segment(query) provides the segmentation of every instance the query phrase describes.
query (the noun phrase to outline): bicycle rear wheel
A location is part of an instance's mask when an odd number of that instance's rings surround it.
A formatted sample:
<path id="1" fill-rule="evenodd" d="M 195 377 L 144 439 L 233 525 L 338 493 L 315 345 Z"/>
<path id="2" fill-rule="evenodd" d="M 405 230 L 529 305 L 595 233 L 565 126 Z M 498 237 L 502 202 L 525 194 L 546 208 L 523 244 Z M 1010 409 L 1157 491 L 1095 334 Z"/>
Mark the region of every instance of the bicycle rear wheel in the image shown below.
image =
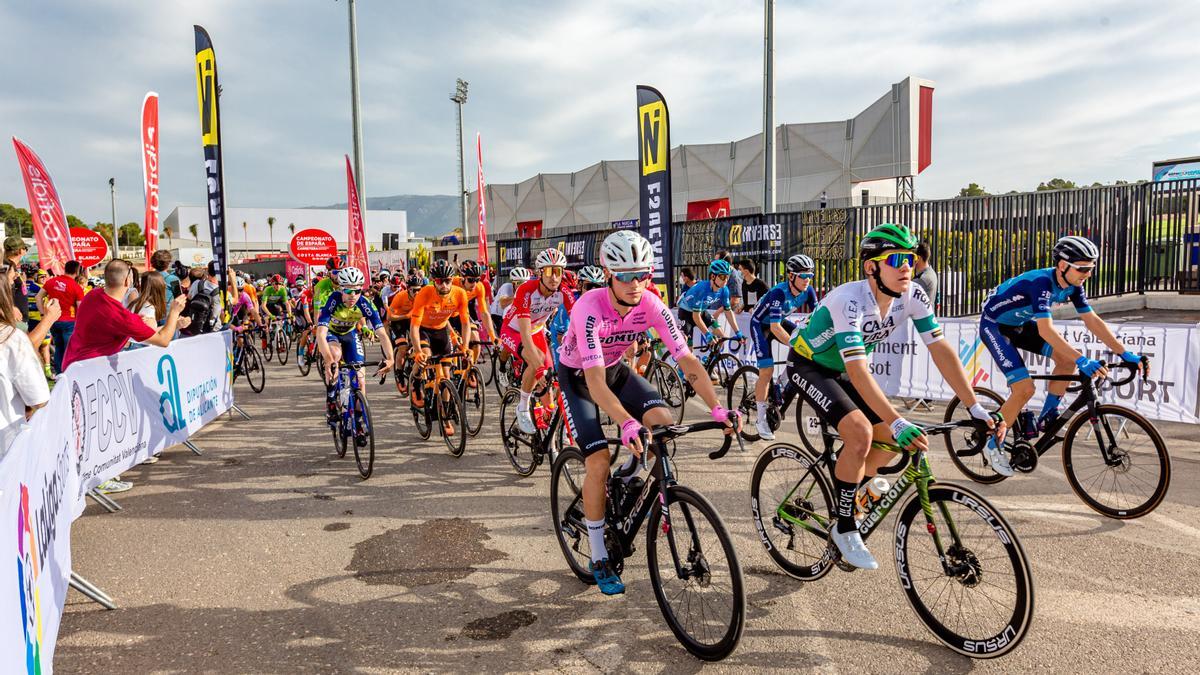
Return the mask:
<path id="1" fill-rule="evenodd" d="M 790 576 L 806 581 L 814 581 L 826 575 L 831 570 L 834 561 L 827 542 L 828 529 L 835 520 L 835 502 L 833 490 L 824 467 L 817 463 L 815 456 L 799 446 L 787 443 L 775 443 L 759 454 L 752 471 L 751 488 L 751 513 L 760 541 L 775 564 Z"/>
<path id="2" fill-rule="evenodd" d="M 647 557 L 651 585 L 663 615 L 675 636 L 688 651 L 703 660 L 718 661 L 732 653 L 740 639 L 745 619 L 745 597 L 741 570 L 731 538 L 715 509 L 702 495 L 681 484 L 667 488 L 666 509 L 669 514 L 669 528 L 664 520 L 662 503 L 656 501 L 647 523 Z"/>
<path id="3" fill-rule="evenodd" d="M 742 366 L 741 361 L 735 356 L 731 354 L 723 354 L 710 363 L 707 370 L 711 378 L 715 379 L 719 388 L 727 388 L 734 375 Z"/>
<path id="4" fill-rule="evenodd" d="M 551 469 L 550 494 L 551 514 L 556 537 L 568 565 L 573 573 L 585 584 L 594 585 L 595 581 L 589 567 L 591 558 L 590 545 L 583 510 L 581 489 L 582 479 L 586 472 L 583 454 L 576 448 L 570 447 L 560 452 Z"/>
<path id="5" fill-rule="evenodd" d="M 760 437 L 756 430 L 754 422 L 757 418 L 757 411 L 755 389 L 759 377 L 758 369 L 752 366 L 743 366 L 731 377 L 726 393 L 727 409 L 739 411 L 743 420 L 742 438 L 751 442 L 759 441 Z"/>
<path id="6" fill-rule="evenodd" d="M 510 389 L 505 392 L 500 404 L 500 418 L 502 442 L 508 458 L 518 476 L 527 477 L 535 471 L 541 460 L 540 452 L 536 449 L 542 441 L 541 434 L 537 432 L 531 435 L 523 433 L 518 427 L 516 413 L 520 392 L 516 389 Z"/>
<path id="7" fill-rule="evenodd" d="M 464 374 L 460 387 L 460 395 L 463 405 L 463 410 L 467 432 L 472 437 L 477 436 L 483 427 L 486 407 L 486 388 L 482 373 L 478 367 L 473 366 Z"/>
<path id="8" fill-rule="evenodd" d="M 1148 514 L 1160 504 L 1168 491 L 1171 473 L 1170 460 L 1164 440 L 1151 422 L 1136 412 L 1120 406 L 1108 404 L 1096 406 L 1096 421 L 1092 422 L 1088 413 L 1082 412 L 1072 420 L 1065 435 L 1062 456 L 1064 472 L 1073 491 L 1089 507 L 1106 516 L 1118 519 L 1132 519 Z"/>
<path id="9" fill-rule="evenodd" d="M 257 349 L 251 344 L 247 344 L 245 348 L 245 352 L 243 360 L 243 366 L 247 382 L 255 393 L 261 393 L 265 386 L 265 368 Z"/>
<path id="10" fill-rule="evenodd" d="M 354 432 L 354 453 L 357 467 L 361 477 L 365 480 L 372 475 L 375 455 L 375 436 L 369 406 L 363 392 L 356 389 L 353 393 L 352 412 L 356 416 L 352 421 L 352 428 Z M 365 436 L 365 443 L 360 445 L 359 438 Z"/>
<path id="11" fill-rule="evenodd" d="M 465 450 L 465 445 L 468 434 L 465 428 L 462 402 L 458 395 L 457 388 L 451 380 L 445 379 L 440 382 L 437 390 L 436 403 L 438 410 L 438 421 L 442 428 L 442 437 L 450 454 L 455 457 L 461 457 Z"/>
<path id="12" fill-rule="evenodd" d="M 668 407 L 673 410 L 676 423 L 682 423 L 685 411 L 686 397 L 682 379 L 676 369 L 661 361 L 655 361 L 646 373 L 646 379 L 653 385 L 663 398 Z"/>
<path id="13" fill-rule="evenodd" d="M 281 331 L 277 334 L 276 341 L 276 351 L 280 365 L 286 365 L 289 354 L 289 338 L 286 332 Z"/>
<path id="14" fill-rule="evenodd" d="M 982 448 L 976 450 L 978 431 L 970 427 L 964 427 L 943 436 L 950 459 L 963 475 L 975 482 L 985 484 L 994 484 L 1003 480 L 1007 477 L 996 473 L 986 461 Z M 998 394 L 988 388 L 974 387 L 977 400 L 990 412 L 997 412 L 1005 400 Z M 946 423 L 971 419 L 970 413 L 956 395 L 947 405 L 944 419 Z M 1005 445 L 1012 446 L 1010 441 L 1016 434 L 1010 429 Z"/>
<path id="15" fill-rule="evenodd" d="M 261 342 L 261 346 L 262 354 L 266 362 L 271 362 L 274 357 L 274 347 L 275 341 L 272 334 L 267 334 Z"/>
<path id="16" fill-rule="evenodd" d="M 296 357 L 296 364 L 301 375 L 306 376 L 311 372 L 312 359 L 309 353 L 309 347 L 313 339 L 311 333 L 300 340 L 298 345 Z"/>
<path id="17" fill-rule="evenodd" d="M 929 500 L 936 534 L 932 537 L 924 513 L 916 490 L 902 506 L 895 525 L 894 546 L 898 578 L 910 606 L 935 637 L 953 651 L 972 658 L 996 658 L 1013 650 L 1028 633 L 1034 606 L 1034 592 L 1030 564 L 1015 533 L 999 511 L 983 497 L 964 487 L 947 482 L 929 486 Z M 944 563 L 935 546 L 935 535 L 944 546 Z"/>

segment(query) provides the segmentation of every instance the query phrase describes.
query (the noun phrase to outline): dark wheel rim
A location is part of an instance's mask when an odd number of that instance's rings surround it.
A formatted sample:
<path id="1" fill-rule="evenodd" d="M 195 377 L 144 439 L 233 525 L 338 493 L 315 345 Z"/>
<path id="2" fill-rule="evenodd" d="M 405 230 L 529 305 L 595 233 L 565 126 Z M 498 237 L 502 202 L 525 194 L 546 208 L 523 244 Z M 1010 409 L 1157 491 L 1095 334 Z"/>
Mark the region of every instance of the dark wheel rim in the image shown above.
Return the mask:
<path id="1" fill-rule="evenodd" d="M 356 436 L 365 430 L 367 444 L 360 447 L 357 437 L 353 439 L 356 464 L 360 475 L 364 480 L 370 477 L 373 471 L 373 466 L 375 455 L 375 437 L 368 403 L 362 392 L 355 390 L 354 395 L 356 412 L 361 418 L 362 429 L 358 429 L 356 424 Z"/>

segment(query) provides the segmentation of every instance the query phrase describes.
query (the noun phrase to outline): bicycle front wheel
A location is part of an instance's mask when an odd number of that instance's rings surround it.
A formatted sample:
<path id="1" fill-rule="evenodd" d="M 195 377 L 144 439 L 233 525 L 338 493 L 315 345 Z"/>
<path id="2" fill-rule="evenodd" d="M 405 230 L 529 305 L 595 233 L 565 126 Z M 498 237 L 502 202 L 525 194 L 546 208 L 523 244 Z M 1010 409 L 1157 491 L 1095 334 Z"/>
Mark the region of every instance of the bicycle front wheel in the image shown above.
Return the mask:
<path id="1" fill-rule="evenodd" d="M 998 510 L 983 497 L 965 487 L 949 483 L 929 485 L 929 507 L 933 519 L 926 521 L 919 494 L 915 491 L 903 505 L 895 526 L 895 562 L 900 584 L 914 612 L 937 639 L 957 653 L 973 658 L 996 658 L 1012 651 L 1028 633 L 1034 606 L 1034 592 L 1030 564 L 1014 531 Z M 934 539 L 944 548 L 940 556 Z"/>
<path id="2" fill-rule="evenodd" d="M 275 342 L 272 336 L 267 336 L 262 340 L 261 345 L 262 353 L 265 360 L 268 363 L 272 361 L 274 357 L 274 348 Z"/>
<path id="3" fill-rule="evenodd" d="M 261 393 L 265 386 L 265 367 L 259 354 L 257 349 L 251 344 L 246 344 L 243 362 L 243 366 L 247 382 L 255 393 Z"/>
<path id="4" fill-rule="evenodd" d="M 296 357 L 296 364 L 301 375 L 306 376 L 310 373 L 312 364 L 312 359 L 309 353 L 309 346 L 313 338 L 310 334 L 300 341 L 298 345 Z"/>
<path id="5" fill-rule="evenodd" d="M 665 517 L 662 503 L 656 501 L 647 523 L 647 557 L 651 586 L 667 624 L 680 642 L 690 653 L 704 660 L 718 661 L 732 653 L 740 640 L 745 618 L 745 599 L 741 568 L 730 536 L 716 511 L 702 495 L 682 485 L 674 485 L 667 489 Z"/>
<path id="6" fill-rule="evenodd" d="M 684 418 L 686 398 L 682 379 L 676 369 L 661 361 L 655 361 L 646 373 L 646 378 L 660 394 L 667 405 L 673 412 L 676 423 L 681 423 Z"/>
<path id="7" fill-rule="evenodd" d="M 504 393 L 500 407 L 501 438 L 507 456 L 518 476 L 526 477 L 532 474 L 540 463 L 541 453 L 536 449 L 541 441 L 541 434 L 536 432 L 531 435 L 522 433 L 517 424 L 517 410 L 520 394 L 518 389 L 509 389 Z"/>
<path id="8" fill-rule="evenodd" d="M 723 388 L 727 388 L 734 375 L 742 365 L 741 361 L 732 354 L 723 354 L 712 361 L 708 366 L 707 371 L 711 378 L 716 381 L 716 386 Z"/>
<path id="9" fill-rule="evenodd" d="M 758 369 L 752 366 L 742 366 L 732 377 L 727 388 L 727 409 L 739 411 L 743 420 L 742 438 L 751 442 L 759 441 L 760 437 L 756 430 L 757 410 L 755 390 L 759 375 Z"/>
<path id="10" fill-rule="evenodd" d="M 438 409 L 438 421 L 442 429 L 442 437 L 449 453 L 455 457 L 461 457 L 465 450 L 466 439 L 468 434 L 465 427 L 462 402 L 458 395 L 457 388 L 451 380 L 445 379 L 440 382 L 437 391 L 435 403 Z"/>
<path id="11" fill-rule="evenodd" d="M 486 407 L 486 388 L 482 373 L 478 367 L 472 366 L 464 375 L 460 388 L 460 396 L 462 400 L 467 432 L 472 437 L 477 436 L 483 427 Z"/>
<path id="12" fill-rule="evenodd" d="M 355 461 L 360 475 L 364 480 L 369 478 L 372 474 L 375 455 L 375 439 L 370 410 L 364 393 L 356 389 L 353 393 L 353 415 L 352 423 Z"/>
<path id="13" fill-rule="evenodd" d="M 584 584 L 595 585 L 595 579 L 589 567 L 591 556 L 590 544 L 583 509 L 581 486 L 586 472 L 584 457 L 577 448 L 569 447 L 560 452 L 551 469 L 550 494 L 551 512 L 556 538 L 570 569 Z"/>
<path id="14" fill-rule="evenodd" d="M 286 365 L 289 357 L 289 349 L 290 345 L 288 336 L 286 332 L 281 331 L 278 335 L 276 341 L 276 350 L 280 365 Z"/>
<path id="15" fill-rule="evenodd" d="M 423 375 L 415 372 L 409 381 L 410 393 L 410 406 L 416 428 L 422 440 L 428 440 L 432 433 L 432 416 L 431 412 L 436 410 L 434 403 L 430 398 L 435 395 L 433 391 L 427 387 Z"/>
<path id="16" fill-rule="evenodd" d="M 1164 440 L 1151 422 L 1136 412 L 1117 405 L 1097 405 L 1095 419 L 1084 411 L 1073 419 L 1066 433 L 1062 454 L 1064 472 L 1073 491 L 1089 507 L 1110 518 L 1123 519 L 1137 518 L 1153 511 L 1164 499 L 1169 487 L 1171 471 L 1170 460 Z"/>
<path id="17" fill-rule="evenodd" d="M 993 484 L 1003 480 L 1007 477 L 997 473 L 987 462 L 981 447 L 975 450 L 975 446 L 979 444 L 978 431 L 970 427 L 963 427 L 944 435 L 944 440 L 950 459 L 963 475 L 975 482 L 985 484 Z M 998 394 L 988 388 L 974 387 L 975 398 L 990 412 L 997 412 L 1005 400 Z M 948 402 L 944 418 L 945 423 L 971 419 L 968 409 L 956 395 Z M 1016 433 L 1010 430 L 1005 445 L 1011 446 Z"/>

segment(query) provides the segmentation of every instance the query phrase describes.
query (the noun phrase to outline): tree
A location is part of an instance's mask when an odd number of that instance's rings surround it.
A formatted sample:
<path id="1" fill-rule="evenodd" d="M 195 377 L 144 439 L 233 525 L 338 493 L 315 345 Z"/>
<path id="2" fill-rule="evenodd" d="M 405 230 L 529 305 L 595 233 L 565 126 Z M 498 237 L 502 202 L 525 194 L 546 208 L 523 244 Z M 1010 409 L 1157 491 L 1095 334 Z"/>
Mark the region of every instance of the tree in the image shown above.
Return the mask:
<path id="1" fill-rule="evenodd" d="M 82 228 L 87 229 L 86 223 L 76 216 L 68 214 L 67 217 L 67 224 L 69 229 L 74 228 Z"/>
<path id="2" fill-rule="evenodd" d="M 168 240 L 168 248 L 173 248 L 173 238 L 171 228 L 167 225 L 163 225 L 162 231 Z"/>
<path id="3" fill-rule="evenodd" d="M 119 232 L 120 238 L 128 246 L 144 246 L 145 242 L 143 227 L 139 223 L 133 222 L 128 222 L 120 227 Z"/>
<path id="4" fill-rule="evenodd" d="M 111 223 L 103 222 L 98 222 L 90 229 L 99 234 L 111 245 L 113 238 L 113 227 Z"/>
<path id="5" fill-rule="evenodd" d="M 198 245 L 198 234 L 199 228 L 198 224 L 194 223 L 188 226 L 188 231 L 194 238 L 195 243 Z"/>
<path id="6" fill-rule="evenodd" d="M 4 202 L 0 207 L 0 219 L 5 225 L 5 236 L 19 236 L 27 238 L 33 238 L 32 219 L 29 211 Z"/>
<path id="7" fill-rule="evenodd" d="M 1060 178 L 1054 178 L 1047 182 L 1040 183 L 1036 189 L 1038 191 L 1076 189 L 1078 186 L 1072 181 Z"/>
<path id="8" fill-rule="evenodd" d="M 267 220 L 269 230 L 270 242 L 270 247 L 272 251 L 274 251 L 273 234 L 273 228 L 276 221 L 276 217 L 270 216 Z"/>
<path id="9" fill-rule="evenodd" d="M 959 193 L 959 197 L 971 197 L 986 196 L 990 194 L 983 187 L 973 181 L 967 186 L 961 189 Z"/>

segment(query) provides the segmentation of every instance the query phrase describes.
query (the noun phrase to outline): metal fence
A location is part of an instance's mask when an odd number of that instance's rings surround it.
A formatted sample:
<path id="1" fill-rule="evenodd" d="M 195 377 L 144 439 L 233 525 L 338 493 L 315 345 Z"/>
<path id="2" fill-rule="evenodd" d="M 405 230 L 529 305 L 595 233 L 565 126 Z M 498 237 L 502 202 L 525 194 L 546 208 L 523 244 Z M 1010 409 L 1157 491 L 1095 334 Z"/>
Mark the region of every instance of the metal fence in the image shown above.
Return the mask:
<path id="1" fill-rule="evenodd" d="M 780 281 L 784 260 L 795 253 L 806 253 L 818 263 L 816 285 L 819 291 L 862 277 L 856 254 L 858 241 L 870 228 L 888 221 L 907 225 L 932 246 L 931 264 L 939 275 L 939 314 L 946 316 L 975 315 L 989 292 L 1003 280 L 1034 268 L 1049 266 L 1053 242 L 1065 234 L 1080 234 L 1097 242 L 1102 256 L 1099 270 L 1087 284 L 1088 295 L 1098 297 L 1153 291 L 1200 292 L 1200 181 L 1167 182 L 823 209 L 763 215 L 758 214 L 673 224 L 673 266 L 691 268 L 699 277 L 717 252 L 726 249 L 734 260 L 752 259 L 766 283 Z M 516 263 L 528 265 L 530 254 L 551 245 L 565 250 L 573 267 L 597 262 L 597 247 L 612 226 L 605 224 L 535 240 L 509 240 L 497 242 L 503 272 Z"/>

